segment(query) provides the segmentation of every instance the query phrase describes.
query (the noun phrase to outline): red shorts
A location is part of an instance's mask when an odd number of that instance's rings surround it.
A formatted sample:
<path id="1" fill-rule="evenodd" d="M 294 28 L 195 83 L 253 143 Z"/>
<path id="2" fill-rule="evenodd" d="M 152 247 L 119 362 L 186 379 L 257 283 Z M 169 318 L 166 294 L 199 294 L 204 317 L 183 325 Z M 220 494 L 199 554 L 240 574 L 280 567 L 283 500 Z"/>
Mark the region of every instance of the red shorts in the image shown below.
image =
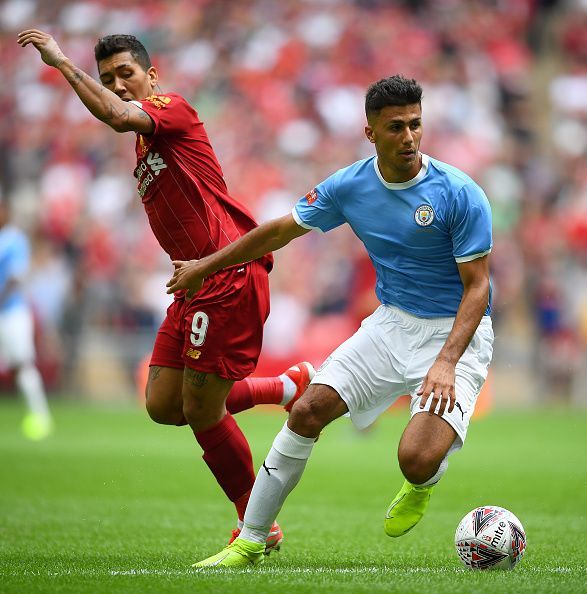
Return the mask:
<path id="1" fill-rule="evenodd" d="M 240 380 L 254 372 L 261 349 L 263 326 L 269 314 L 269 297 L 268 274 L 265 268 L 256 261 L 242 266 L 220 271 L 207 278 L 201 291 L 188 301 L 182 298 L 175 299 L 167 311 L 167 315 L 158 332 L 149 365 L 182 369 L 186 366 L 197 371 L 216 374 L 225 379 Z"/>

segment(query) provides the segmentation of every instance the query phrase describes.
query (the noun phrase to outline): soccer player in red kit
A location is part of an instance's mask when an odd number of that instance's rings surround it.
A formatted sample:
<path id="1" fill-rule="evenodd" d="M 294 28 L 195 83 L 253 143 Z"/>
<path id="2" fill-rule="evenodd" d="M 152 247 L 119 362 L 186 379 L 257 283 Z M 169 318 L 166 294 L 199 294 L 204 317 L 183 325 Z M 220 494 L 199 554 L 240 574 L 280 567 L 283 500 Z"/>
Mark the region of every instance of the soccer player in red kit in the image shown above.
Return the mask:
<path id="1" fill-rule="evenodd" d="M 157 335 L 150 364 L 146 403 L 149 416 L 158 423 L 176 425 L 189 424 L 204 453 L 203 458 L 226 494 L 236 507 L 239 523 L 232 537 L 238 535 L 255 476 L 249 444 L 231 414 L 260 403 L 285 404 L 287 410 L 305 389 L 314 372 L 310 364 L 301 362 L 277 378 L 246 378 L 255 368 L 261 347 L 263 325 L 269 313 L 268 273 L 272 266 L 272 256 L 268 254 L 250 263 L 229 268 L 211 276 L 196 297 L 182 293 L 177 294 Z M 64 54 L 51 35 L 32 28 L 19 34 L 18 41 L 23 47 L 32 43 L 45 63 L 59 70 L 92 114 L 118 132 L 135 131 L 137 166 L 134 173 L 150 225 L 161 246 L 173 260 L 199 259 L 230 244 L 256 226 L 256 222 L 243 206 L 229 196 L 219 164 L 197 113 L 179 94 L 158 92 L 158 74 L 142 44 L 131 35 L 110 35 L 99 40 L 94 50 L 102 86 L 73 64 Z M 280 546 L 283 534 L 276 523 L 267 541 L 267 552 Z"/>

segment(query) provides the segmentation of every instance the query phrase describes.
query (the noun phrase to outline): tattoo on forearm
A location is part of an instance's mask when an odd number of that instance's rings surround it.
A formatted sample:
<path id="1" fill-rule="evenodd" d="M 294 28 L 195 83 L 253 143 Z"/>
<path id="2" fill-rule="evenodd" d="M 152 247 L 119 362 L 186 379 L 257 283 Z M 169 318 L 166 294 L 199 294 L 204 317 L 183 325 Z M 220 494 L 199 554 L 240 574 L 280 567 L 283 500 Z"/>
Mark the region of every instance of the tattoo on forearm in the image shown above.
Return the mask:
<path id="1" fill-rule="evenodd" d="M 66 58 L 65 57 L 62 53 L 59 53 L 56 61 L 54 65 L 55 68 L 59 68 Z"/>
<path id="2" fill-rule="evenodd" d="M 117 105 L 111 102 L 105 106 L 105 113 L 102 115 L 97 114 L 95 108 L 90 108 L 90 111 L 99 119 L 104 122 L 108 123 L 116 119 L 120 120 L 123 123 L 127 123 L 130 121 L 131 111 L 128 107 L 124 107 L 118 111 Z M 65 74 L 66 79 L 75 90 L 85 79 L 91 78 L 88 75 L 78 68 L 74 68 L 72 72 Z M 101 96 L 105 91 L 104 87 L 100 86 L 98 92 Z M 140 118 L 149 117 L 141 111 Z M 58 63 L 62 63 L 65 59 L 65 58 Z"/>
<path id="3" fill-rule="evenodd" d="M 74 71 L 72 84 L 76 86 L 80 84 L 81 82 L 85 77 L 84 73 L 80 71 Z"/>
<path id="4" fill-rule="evenodd" d="M 203 372 L 199 372 L 186 367 L 184 370 L 184 383 L 200 388 L 207 384 L 207 374 Z"/>
<path id="5" fill-rule="evenodd" d="M 101 116 L 97 116 L 101 121 L 105 122 L 109 122 L 115 119 L 119 119 L 126 124 L 130 119 L 130 111 L 127 107 L 118 112 L 114 104 L 110 103 L 105 114 Z"/>
<path id="6" fill-rule="evenodd" d="M 73 88 L 77 87 L 85 79 L 87 75 L 82 71 L 78 69 L 74 69 L 70 75 L 66 75 L 66 78 Z"/>

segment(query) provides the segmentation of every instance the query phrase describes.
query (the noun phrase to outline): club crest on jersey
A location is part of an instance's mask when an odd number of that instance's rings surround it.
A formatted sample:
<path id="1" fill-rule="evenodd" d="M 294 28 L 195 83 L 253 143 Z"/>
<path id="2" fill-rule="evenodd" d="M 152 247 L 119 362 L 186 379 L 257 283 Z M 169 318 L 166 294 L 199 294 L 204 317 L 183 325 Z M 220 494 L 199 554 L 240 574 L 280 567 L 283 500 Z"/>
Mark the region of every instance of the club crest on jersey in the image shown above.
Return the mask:
<path id="1" fill-rule="evenodd" d="M 313 204 L 317 199 L 318 198 L 316 189 L 314 189 L 305 195 L 306 200 L 309 205 Z"/>
<path id="2" fill-rule="evenodd" d="M 152 103 L 156 108 L 160 109 L 164 107 L 171 102 L 171 98 L 163 95 L 152 95 L 148 97 L 147 96 L 146 100 Z"/>
<path id="3" fill-rule="evenodd" d="M 429 205 L 424 204 L 418 207 L 415 212 L 414 216 L 416 223 L 420 226 L 429 226 L 434 221 L 435 215 L 433 208 Z"/>
<path id="4" fill-rule="evenodd" d="M 138 134 L 138 141 L 139 147 L 138 154 L 138 158 L 143 158 L 147 153 L 149 148 L 149 144 L 146 140 L 142 134 Z"/>

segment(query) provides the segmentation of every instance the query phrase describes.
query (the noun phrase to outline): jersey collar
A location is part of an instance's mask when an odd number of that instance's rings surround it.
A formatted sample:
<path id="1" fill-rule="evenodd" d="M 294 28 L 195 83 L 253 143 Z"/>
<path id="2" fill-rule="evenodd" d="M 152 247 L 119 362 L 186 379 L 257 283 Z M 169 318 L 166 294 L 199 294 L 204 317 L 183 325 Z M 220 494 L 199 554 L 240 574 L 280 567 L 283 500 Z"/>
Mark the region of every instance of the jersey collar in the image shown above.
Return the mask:
<path id="1" fill-rule="evenodd" d="M 421 169 L 415 177 L 405 182 L 397 183 L 391 183 L 386 181 L 383 177 L 379 169 L 377 157 L 375 156 L 373 160 L 375 172 L 382 184 L 387 188 L 393 190 L 400 190 L 409 188 L 420 182 L 426 175 L 429 163 L 429 156 L 420 152 L 422 160 Z"/>

